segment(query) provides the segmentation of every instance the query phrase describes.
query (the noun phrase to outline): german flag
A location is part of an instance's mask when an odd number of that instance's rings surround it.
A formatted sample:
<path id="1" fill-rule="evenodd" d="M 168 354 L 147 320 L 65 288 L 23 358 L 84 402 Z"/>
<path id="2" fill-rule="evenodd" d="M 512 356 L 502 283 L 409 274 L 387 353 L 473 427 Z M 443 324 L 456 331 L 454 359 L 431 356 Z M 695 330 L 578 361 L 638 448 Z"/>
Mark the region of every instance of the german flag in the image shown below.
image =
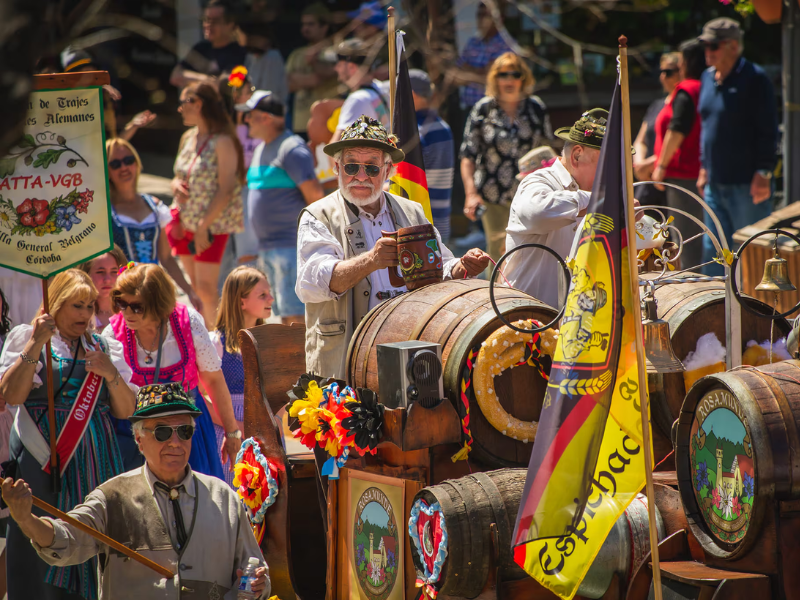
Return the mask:
<path id="1" fill-rule="evenodd" d="M 514 561 L 550 591 L 565 599 L 572 598 L 615 522 L 645 483 L 642 425 L 639 403 L 645 390 L 639 390 L 635 343 L 638 304 L 631 296 L 625 205 L 634 200 L 626 197 L 620 88 L 617 84 L 608 121 L 599 117 L 592 125 L 606 130 L 598 164 L 597 173 L 572 269 L 573 276 L 528 471 L 513 538 Z"/>
<path id="2" fill-rule="evenodd" d="M 389 192 L 411 200 L 420 203 L 429 222 L 433 222 L 420 138 L 417 123 L 403 39 L 404 32 L 397 30 L 397 55 L 399 59 L 398 79 L 395 95 L 393 122 L 393 133 L 398 139 L 398 145 L 405 153 L 405 160 L 397 166 L 397 172 L 391 180 Z"/>

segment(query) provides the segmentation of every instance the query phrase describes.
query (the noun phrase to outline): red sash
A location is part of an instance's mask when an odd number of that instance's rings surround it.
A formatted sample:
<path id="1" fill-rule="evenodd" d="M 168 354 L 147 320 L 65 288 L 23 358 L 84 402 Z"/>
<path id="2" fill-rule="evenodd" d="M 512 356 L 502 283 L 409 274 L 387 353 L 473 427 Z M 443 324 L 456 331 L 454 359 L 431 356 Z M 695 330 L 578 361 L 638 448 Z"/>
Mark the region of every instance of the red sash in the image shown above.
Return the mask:
<path id="1" fill-rule="evenodd" d="M 56 449 L 60 462 L 60 474 L 63 475 L 85 433 L 97 404 L 103 384 L 102 376 L 89 372 L 80 389 L 56 443 Z M 50 473 L 50 461 L 42 468 L 45 472 Z"/>

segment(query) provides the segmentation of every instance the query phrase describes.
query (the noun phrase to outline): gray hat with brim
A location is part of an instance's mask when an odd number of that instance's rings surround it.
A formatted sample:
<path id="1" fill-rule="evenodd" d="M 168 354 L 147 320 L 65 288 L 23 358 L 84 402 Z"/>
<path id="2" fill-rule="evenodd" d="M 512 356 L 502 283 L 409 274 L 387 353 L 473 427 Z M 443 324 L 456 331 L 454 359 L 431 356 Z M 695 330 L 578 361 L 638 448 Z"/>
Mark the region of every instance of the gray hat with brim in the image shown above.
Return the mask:
<path id="1" fill-rule="evenodd" d="M 165 384 L 152 384 L 141 387 L 136 397 L 136 407 L 134 413 L 127 419 L 133 423 L 147 419 L 184 414 L 197 417 L 202 414 L 190 394 L 185 391 L 180 383 L 174 382 Z"/>
<path id="2" fill-rule="evenodd" d="M 735 40 L 739 41 L 741 38 L 741 28 L 738 22 L 732 19 L 725 17 L 721 17 L 710 21 L 704 25 L 702 33 L 697 39 L 702 42 L 717 42 L 729 40 Z"/>
<path id="3" fill-rule="evenodd" d="M 388 132 L 380 122 L 365 115 L 362 116 L 345 129 L 340 140 L 325 146 L 323 150 L 327 155 L 333 157 L 338 152 L 347 148 L 375 148 L 390 154 L 393 165 L 404 161 L 405 155 L 403 151 L 397 147 L 397 137 Z"/>

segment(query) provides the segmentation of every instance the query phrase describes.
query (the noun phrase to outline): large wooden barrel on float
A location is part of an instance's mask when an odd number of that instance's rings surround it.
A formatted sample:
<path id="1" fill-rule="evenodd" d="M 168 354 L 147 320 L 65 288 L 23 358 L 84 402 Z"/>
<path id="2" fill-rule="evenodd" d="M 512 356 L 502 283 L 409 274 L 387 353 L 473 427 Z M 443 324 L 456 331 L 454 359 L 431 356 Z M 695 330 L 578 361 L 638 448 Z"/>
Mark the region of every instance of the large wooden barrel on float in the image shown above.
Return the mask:
<path id="1" fill-rule="evenodd" d="M 713 331 L 724 347 L 726 340 L 725 299 L 725 283 L 715 281 L 665 284 L 655 290 L 658 317 L 668 322 L 673 350 L 680 360 L 684 360 L 688 353 L 696 349 L 697 341 L 703 335 Z M 649 377 L 649 386 L 652 402 L 651 408 L 652 418 L 659 432 L 669 445 L 671 427 L 680 412 L 686 393 L 683 374 L 663 374 L 663 383 Z M 777 319 L 772 334 L 770 320 L 763 318 L 741 309 L 742 351 L 749 340 L 760 342 L 771 338 L 775 340 L 786 336 L 790 330 L 790 324 L 784 319 Z M 772 307 L 756 299 L 744 296 L 751 307 L 766 315 L 774 312 Z"/>
<path id="2" fill-rule="evenodd" d="M 430 285 L 404 294 L 379 305 L 364 318 L 354 333 L 348 352 L 346 378 L 350 385 L 378 390 L 377 344 L 413 340 L 441 343 L 445 394 L 456 407 L 460 401 L 460 379 L 470 351 L 503 325 L 492 309 L 489 296 L 488 282 L 479 280 L 454 280 Z M 470 426 L 473 439 L 473 450 L 469 456 L 490 466 L 501 467 L 527 467 L 532 449 L 532 440 L 515 440 L 492 427 L 476 405 L 470 407 Z M 500 404 L 509 414 L 523 421 L 538 421 L 547 383 L 533 366 L 523 365 L 506 371 L 494 381 Z M 496 286 L 495 295 L 498 308 L 508 321 L 534 318 L 546 325 L 555 318 L 557 310 L 519 290 Z"/>
<path id="3" fill-rule="evenodd" d="M 683 504 L 694 535 L 710 555 L 723 559 L 738 559 L 752 549 L 757 553 L 761 545 L 752 546 L 758 540 L 763 519 L 775 501 L 800 499 L 800 435 L 797 424 L 800 419 L 800 361 L 790 360 L 756 368 L 745 368 L 704 377 L 692 386 L 683 405 L 677 429 L 676 459 L 678 480 Z"/>
<path id="4" fill-rule="evenodd" d="M 475 598 L 486 584 L 490 568 L 500 568 L 500 579 L 507 581 L 523 579 L 529 576 L 514 562 L 511 548 L 512 536 L 528 469 L 502 469 L 483 473 L 477 473 L 423 489 L 414 498 L 410 522 L 412 556 L 419 580 L 436 571 L 438 592 L 449 597 Z M 646 497 L 640 494 L 617 521 L 585 577 L 577 593 L 584 598 L 602 598 L 616 573 L 620 576 L 623 588 L 649 551 L 649 535 Z M 665 536 L 660 514 L 656 513 L 660 540 Z M 497 554 L 497 563 L 492 557 Z"/>

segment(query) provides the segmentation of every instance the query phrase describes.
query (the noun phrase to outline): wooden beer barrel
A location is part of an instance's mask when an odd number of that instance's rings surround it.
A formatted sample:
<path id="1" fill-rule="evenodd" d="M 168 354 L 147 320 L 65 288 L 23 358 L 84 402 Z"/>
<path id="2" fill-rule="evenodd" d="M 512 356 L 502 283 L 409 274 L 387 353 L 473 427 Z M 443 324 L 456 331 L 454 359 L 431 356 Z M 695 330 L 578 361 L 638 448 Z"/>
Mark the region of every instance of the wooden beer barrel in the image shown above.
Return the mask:
<path id="1" fill-rule="evenodd" d="M 800 417 L 800 361 L 790 360 L 755 368 L 746 368 L 704 377 L 692 386 L 683 405 L 677 429 L 676 459 L 679 488 L 689 523 L 694 534 L 708 553 L 722 559 L 737 559 L 746 554 L 758 537 L 765 513 L 772 510 L 773 501 L 800 499 L 800 438 L 797 422 Z M 760 543 L 753 550 L 759 551 Z"/>
<path id="2" fill-rule="evenodd" d="M 500 568 L 500 578 L 506 582 L 529 577 L 514 561 L 511 546 L 513 532 L 528 469 L 503 469 L 468 476 L 422 489 L 414 498 L 409 526 L 414 533 L 411 537 L 411 554 L 419 579 L 425 577 L 423 561 L 433 564 L 441 549 L 446 551 L 445 559 L 439 563 L 439 594 L 456 597 L 475 598 L 484 588 L 491 568 Z M 625 586 L 649 550 L 647 498 L 640 493 L 615 524 L 585 577 L 577 593 L 584 598 L 601 598 L 609 588 L 614 574 L 619 574 Z M 657 525 L 660 539 L 664 538 L 664 525 L 657 511 Z M 496 539 L 492 540 L 492 524 L 496 525 Z M 439 534 L 440 529 L 446 531 L 446 538 Z M 492 559 L 496 551 L 498 555 L 498 563 Z"/>
<path id="3" fill-rule="evenodd" d="M 377 344 L 413 340 L 441 343 L 445 394 L 456 407 L 460 402 L 460 379 L 470 351 L 503 325 L 492 309 L 489 296 L 488 282 L 480 280 L 453 280 L 430 285 L 404 294 L 375 307 L 360 323 L 351 340 L 348 352 L 346 377 L 350 385 L 378 390 Z M 470 408 L 470 426 L 473 439 L 473 450 L 469 456 L 490 466 L 501 467 L 527 467 L 532 449 L 532 439 L 526 443 L 504 435 L 489 424 L 475 402 Z M 523 365 L 506 371 L 494 381 L 498 398 L 502 407 L 511 415 L 523 421 L 538 421 L 547 384 L 532 365 Z M 508 321 L 533 318 L 545 324 L 551 322 L 558 313 L 555 309 L 518 290 L 495 287 L 497 307 Z"/>
<path id="4" fill-rule="evenodd" d="M 680 360 L 684 360 L 688 353 L 695 350 L 699 337 L 713 331 L 724 347 L 726 343 L 725 303 L 725 287 L 723 282 L 695 282 L 687 283 L 666 284 L 655 290 L 658 317 L 668 322 L 673 350 Z M 661 398 L 653 381 L 649 385 L 652 398 L 652 418 L 660 432 L 669 440 L 672 424 L 678 417 L 686 392 L 682 373 L 663 375 L 663 394 Z M 761 342 L 770 338 L 770 321 L 741 309 L 742 351 L 749 340 Z M 772 335 L 775 341 L 789 334 L 790 326 L 786 319 L 777 319 Z M 772 307 L 758 300 L 748 297 L 749 304 L 763 314 L 770 314 L 774 312 Z"/>

